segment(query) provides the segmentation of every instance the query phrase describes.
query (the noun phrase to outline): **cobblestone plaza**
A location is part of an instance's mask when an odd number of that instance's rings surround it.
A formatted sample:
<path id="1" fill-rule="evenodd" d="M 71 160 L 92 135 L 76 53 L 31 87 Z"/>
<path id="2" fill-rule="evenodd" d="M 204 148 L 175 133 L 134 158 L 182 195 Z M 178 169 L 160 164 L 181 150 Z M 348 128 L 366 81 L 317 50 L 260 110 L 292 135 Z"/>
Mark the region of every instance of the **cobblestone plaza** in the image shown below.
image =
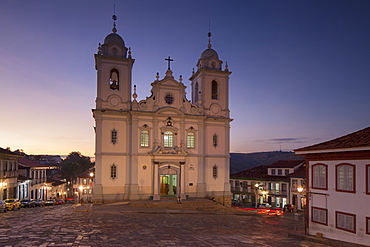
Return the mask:
<path id="1" fill-rule="evenodd" d="M 23 209 L 19 211 L 11 211 L 0 214 L 0 246 L 150 246 L 327 246 L 295 238 L 289 237 L 287 233 L 303 233 L 303 220 L 296 221 L 292 215 L 276 216 L 259 215 L 249 212 L 227 208 L 216 204 L 210 201 L 189 201 L 179 204 L 174 201 L 156 203 L 152 202 L 122 203 L 108 205 L 94 205 L 92 211 L 82 211 L 84 207 L 79 207 L 80 211 L 76 211 L 72 205 Z"/>

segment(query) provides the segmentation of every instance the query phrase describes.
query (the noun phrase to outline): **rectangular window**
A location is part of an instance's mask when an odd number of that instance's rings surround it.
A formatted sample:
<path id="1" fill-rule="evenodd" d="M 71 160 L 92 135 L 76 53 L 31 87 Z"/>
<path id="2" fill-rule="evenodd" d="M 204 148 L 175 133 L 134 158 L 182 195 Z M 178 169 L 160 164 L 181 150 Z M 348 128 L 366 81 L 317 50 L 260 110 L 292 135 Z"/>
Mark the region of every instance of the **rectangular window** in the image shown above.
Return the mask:
<path id="1" fill-rule="evenodd" d="M 312 207 L 312 222 L 315 222 L 321 224 L 327 225 L 327 221 L 328 217 L 327 212 L 328 214 L 328 210 L 326 209 L 314 207 Z"/>
<path id="2" fill-rule="evenodd" d="M 366 217 L 366 234 L 369 234 L 370 236 L 370 217 Z"/>
<path id="3" fill-rule="evenodd" d="M 366 194 L 370 194 L 370 164 L 368 165 L 366 165 Z"/>
<path id="4" fill-rule="evenodd" d="M 82 184 L 85 185 L 87 184 L 87 179 L 83 179 Z"/>
<path id="5" fill-rule="evenodd" d="M 149 131 L 147 130 L 142 130 L 141 133 L 140 142 L 140 146 L 143 147 L 149 147 Z"/>
<path id="6" fill-rule="evenodd" d="M 282 175 L 282 169 L 278 169 L 278 175 Z"/>
<path id="7" fill-rule="evenodd" d="M 187 135 L 187 148 L 195 148 L 195 133 L 191 132 L 188 132 Z"/>
<path id="8" fill-rule="evenodd" d="M 356 215 L 347 213 L 341 212 L 336 211 L 336 228 L 354 233 L 356 233 Z"/>
<path id="9" fill-rule="evenodd" d="M 271 169 L 271 175 L 275 175 L 276 174 L 276 170 L 275 169 Z"/>
<path id="10" fill-rule="evenodd" d="M 213 168 L 213 177 L 215 180 L 218 176 L 218 170 L 216 165 L 214 165 Z"/>
<path id="11" fill-rule="evenodd" d="M 355 167 L 354 165 L 346 164 L 338 164 L 340 165 L 336 165 L 336 189 L 337 191 L 350 192 L 355 192 Z"/>
<path id="12" fill-rule="evenodd" d="M 292 188 L 297 188 L 297 180 L 296 179 L 292 179 Z"/>
<path id="13" fill-rule="evenodd" d="M 114 165 L 111 165 L 111 170 L 110 174 L 111 172 L 111 177 L 113 180 L 116 179 L 117 175 L 117 169 L 116 165 L 112 164 Z"/>
<path id="14" fill-rule="evenodd" d="M 287 184 L 283 183 L 282 186 L 282 191 L 285 191 L 286 193 L 287 189 Z"/>
<path id="15" fill-rule="evenodd" d="M 117 142 L 117 131 L 116 130 L 112 130 L 111 133 L 111 142 L 112 144 L 116 144 Z"/>
<path id="16" fill-rule="evenodd" d="M 316 164 L 312 166 L 312 188 L 317 189 L 322 189 L 327 190 L 327 165 L 320 164 Z"/>
<path id="17" fill-rule="evenodd" d="M 166 131 L 164 134 L 164 147 L 173 147 L 173 132 L 170 131 Z"/>
<path id="18" fill-rule="evenodd" d="M 216 147 L 218 146 L 218 138 L 217 134 L 214 134 L 213 137 L 213 146 Z"/>
<path id="19" fill-rule="evenodd" d="M 289 175 L 289 169 L 285 169 L 285 174 L 286 176 Z"/>

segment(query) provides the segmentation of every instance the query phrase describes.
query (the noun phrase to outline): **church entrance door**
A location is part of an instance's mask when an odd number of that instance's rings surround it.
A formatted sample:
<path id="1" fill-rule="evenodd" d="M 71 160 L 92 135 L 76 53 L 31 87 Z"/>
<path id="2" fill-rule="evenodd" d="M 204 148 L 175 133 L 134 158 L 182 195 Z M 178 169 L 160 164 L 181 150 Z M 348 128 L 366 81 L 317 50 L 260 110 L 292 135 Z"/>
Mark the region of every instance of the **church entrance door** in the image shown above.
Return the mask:
<path id="1" fill-rule="evenodd" d="M 176 196 L 177 190 L 177 175 L 161 175 L 160 178 L 160 195 L 163 196 Z"/>

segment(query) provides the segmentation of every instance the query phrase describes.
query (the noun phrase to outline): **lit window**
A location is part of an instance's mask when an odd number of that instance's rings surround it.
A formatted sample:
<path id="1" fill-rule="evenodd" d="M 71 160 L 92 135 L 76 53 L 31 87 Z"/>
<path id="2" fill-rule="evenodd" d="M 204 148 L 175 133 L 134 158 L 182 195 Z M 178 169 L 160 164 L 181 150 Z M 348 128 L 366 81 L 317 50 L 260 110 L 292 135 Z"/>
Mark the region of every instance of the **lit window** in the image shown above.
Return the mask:
<path id="1" fill-rule="evenodd" d="M 87 184 L 87 179 L 83 179 L 82 184 L 85 185 Z"/>
<path id="2" fill-rule="evenodd" d="M 110 170 L 111 175 L 111 179 L 113 179 L 113 180 L 117 178 L 117 168 L 115 164 L 113 164 L 113 166 L 112 164 L 110 168 L 111 172 Z"/>
<path id="3" fill-rule="evenodd" d="M 327 165 L 320 164 L 316 164 L 312 166 L 312 188 L 317 189 L 323 189 L 327 190 Z"/>
<path id="4" fill-rule="evenodd" d="M 322 224 L 327 225 L 327 214 L 328 210 L 326 209 L 314 207 L 312 207 L 312 222 L 314 222 Z"/>
<path id="5" fill-rule="evenodd" d="M 117 142 L 117 132 L 115 129 L 111 131 L 111 142 L 112 144 L 116 144 Z"/>
<path id="6" fill-rule="evenodd" d="M 164 132 L 163 141 L 164 139 L 164 147 L 173 147 L 173 132 L 169 131 L 165 131 L 167 132 Z"/>
<path id="7" fill-rule="evenodd" d="M 218 84 L 217 82 L 213 80 L 212 83 L 212 99 L 218 99 Z"/>
<path id="8" fill-rule="evenodd" d="M 218 138 L 217 134 L 214 134 L 213 137 L 213 146 L 216 147 L 218 146 Z"/>
<path id="9" fill-rule="evenodd" d="M 356 231 L 356 215 L 347 213 L 340 212 L 336 211 L 336 228 L 347 231 L 355 233 Z"/>
<path id="10" fill-rule="evenodd" d="M 187 135 L 187 148 L 195 148 L 195 133 L 191 132 L 188 132 Z"/>
<path id="11" fill-rule="evenodd" d="M 173 98 L 172 94 L 168 93 L 167 93 L 165 97 L 165 102 L 168 104 L 172 104 L 173 102 Z"/>
<path id="12" fill-rule="evenodd" d="M 215 180 L 218 176 L 218 168 L 215 164 L 213 167 L 213 177 Z"/>
<path id="13" fill-rule="evenodd" d="M 346 164 L 341 164 L 336 166 L 336 190 L 339 191 L 351 192 L 355 192 L 355 167 L 354 165 Z"/>
<path id="14" fill-rule="evenodd" d="M 142 130 L 141 132 L 141 136 L 140 143 L 141 147 L 149 147 L 149 131 L 147 130 Z"/>

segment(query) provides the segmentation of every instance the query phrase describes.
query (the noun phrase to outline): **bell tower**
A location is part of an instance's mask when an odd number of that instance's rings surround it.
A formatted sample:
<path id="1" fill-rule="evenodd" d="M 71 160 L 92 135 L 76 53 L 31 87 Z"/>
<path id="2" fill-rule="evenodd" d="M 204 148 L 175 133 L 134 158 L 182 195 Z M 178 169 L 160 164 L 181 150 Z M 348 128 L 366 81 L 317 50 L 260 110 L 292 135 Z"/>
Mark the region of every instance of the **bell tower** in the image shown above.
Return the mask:
<path id="1" fill-rule="evenodd" d="M 222 60 L 220 60 L 216 51 L 212 48 L 210 38 L 212 33 L 208 32 L 208 49 L 204 50 L 196 65 L 198 70 L 188 79 L 191 81 L 192 91 L 192 102 L 200 107 L 202 107 L 205 115 L 210 116 L 224 117 L 229 118 L 229 76 L 231 73 L 228 69 L 227 62 L 223 71 L 222 68 Z"/>
<path id="2" fill-rule="evenodd" d="M 130 49 L 126 48 L 124 41 L 121 36 L 117 34 L 116 23 L 117 17 L 113 14 L 113 26 L 112 33 L 106 36 L 102 45 L 99 43 L 98 51 L 95 55 L 95 68 L 97 71 L 97 88 L 96 109 L 111 109 L 128 111 L 131 107 L 131 91 L 132 69 L 134 61 L 132 58 Z"/>

